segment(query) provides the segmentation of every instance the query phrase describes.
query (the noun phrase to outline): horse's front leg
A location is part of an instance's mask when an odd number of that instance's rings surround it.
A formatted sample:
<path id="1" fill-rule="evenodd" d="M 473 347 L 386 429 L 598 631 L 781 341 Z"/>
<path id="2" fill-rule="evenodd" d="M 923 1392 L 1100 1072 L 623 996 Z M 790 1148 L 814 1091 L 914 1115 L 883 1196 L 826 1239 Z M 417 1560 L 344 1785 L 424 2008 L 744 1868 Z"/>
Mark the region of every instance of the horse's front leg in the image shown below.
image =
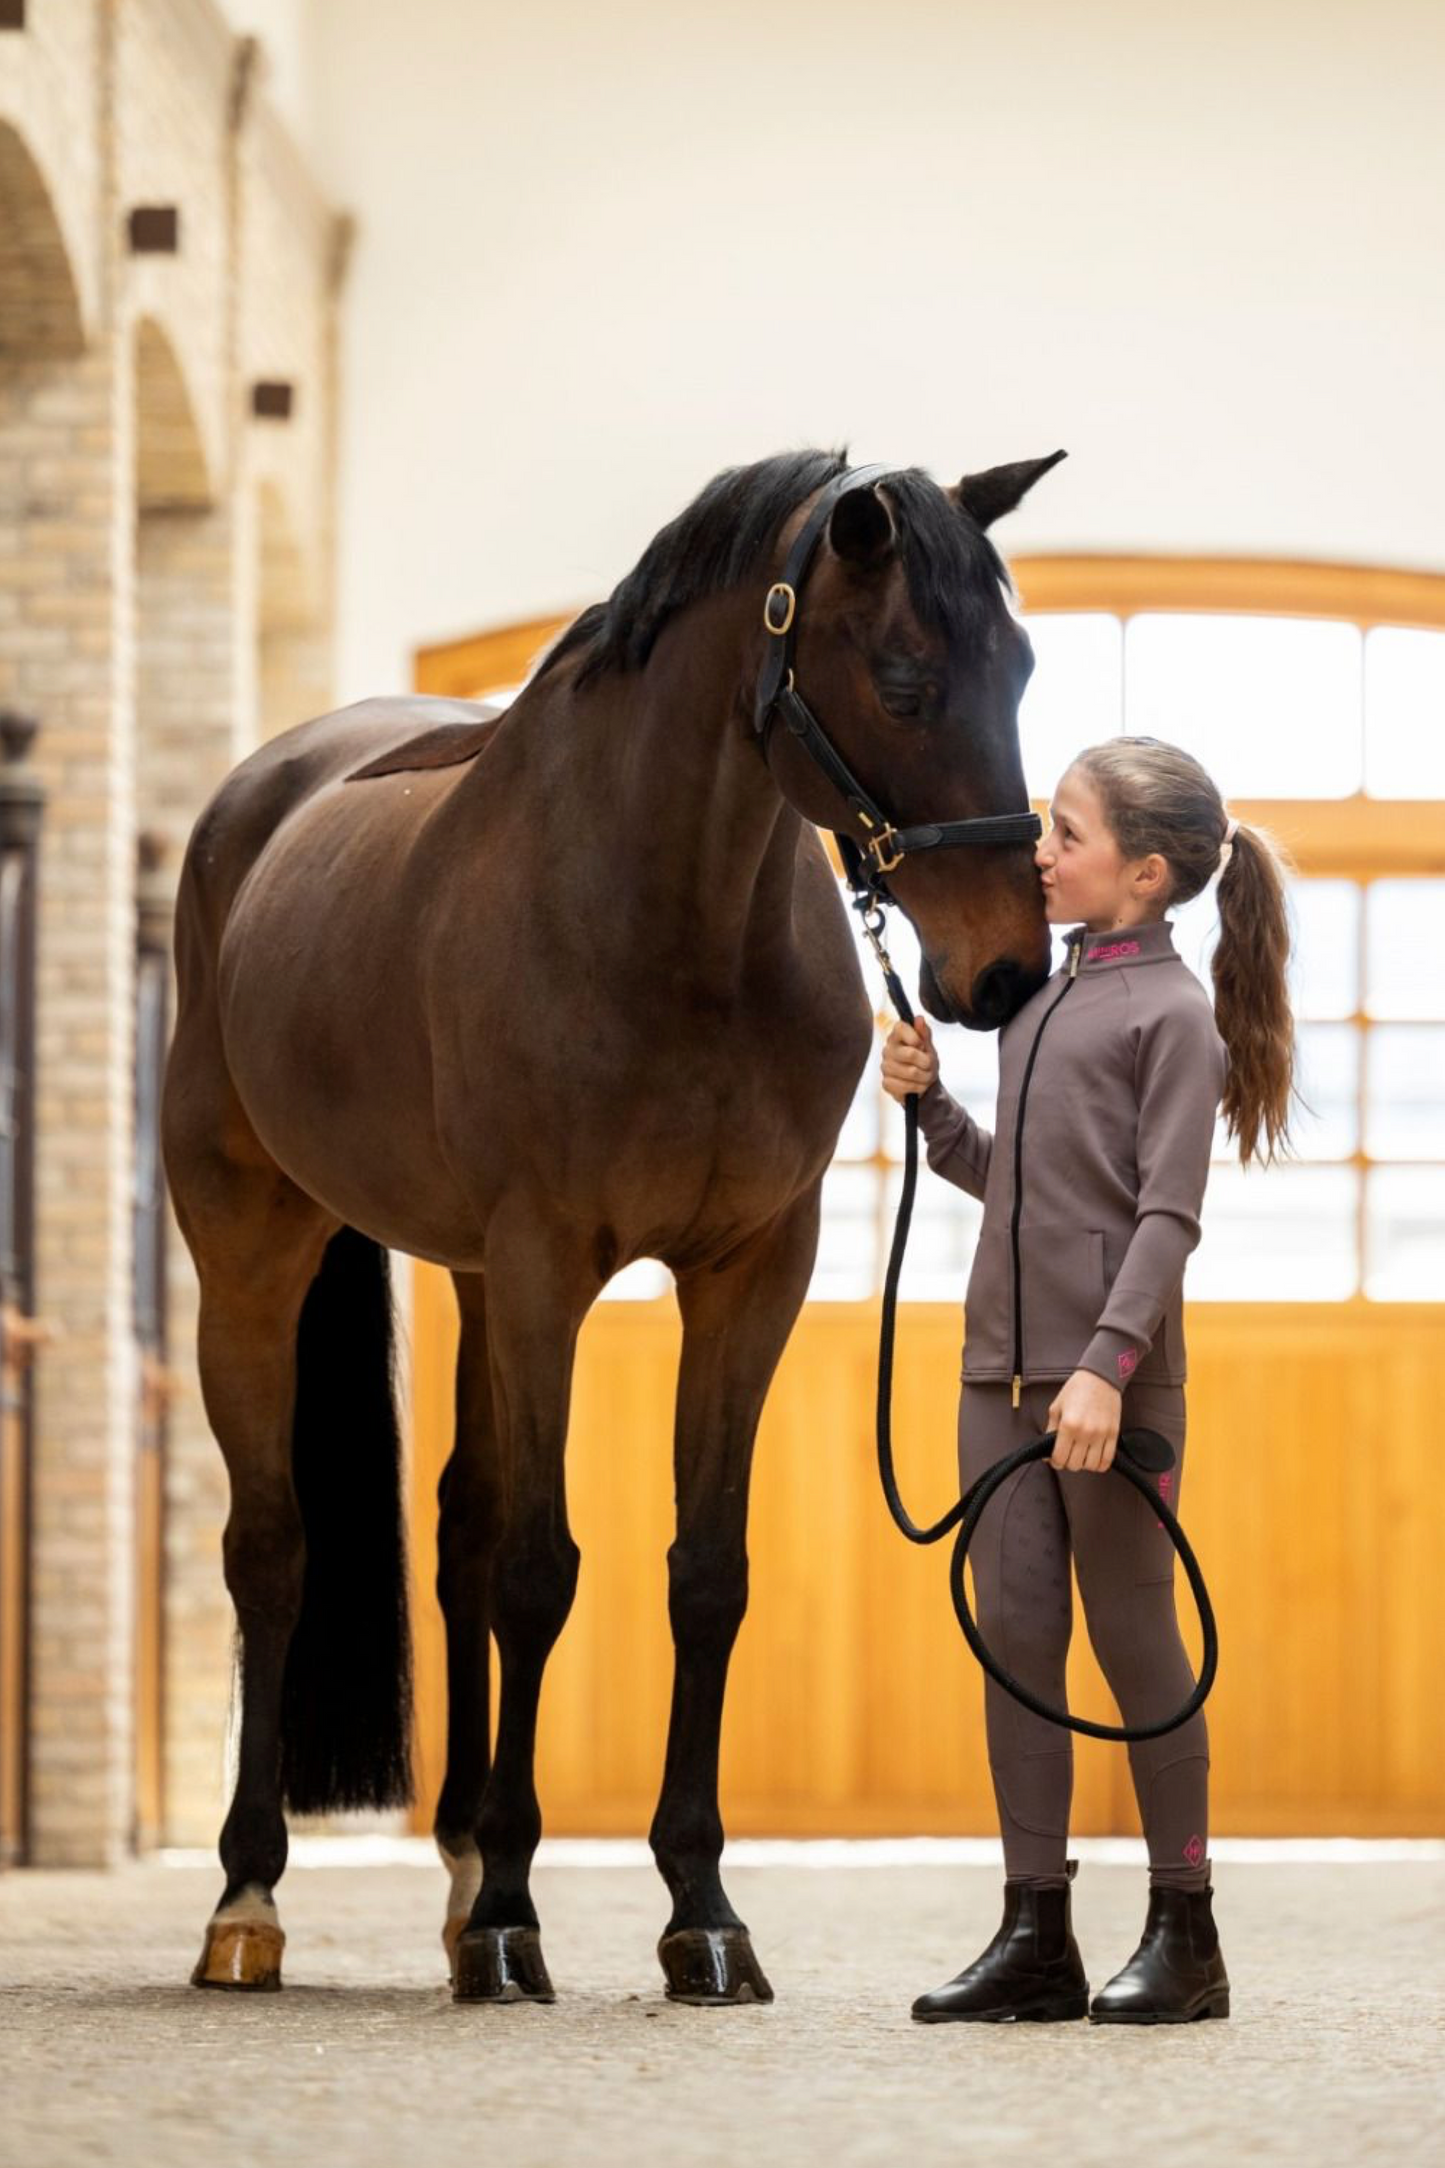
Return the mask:
<path id="1" fill-rule="evenodd" d="M 515 1240 L 495 1221 L 486 1252 L 486 1329 L 494 1416 L 505 1503 L 490 1579 L 491 1621 L 500 1659 L 501 1688 L 496 1747 L 477 1826 L 483 1878 L 466 1927 L 454 1945 L 454 1993 L 460 2001 L 554 2000 L 541 1948 L 538 1919 L 529 1888 L 530 1868 L 542 1827 L 534 1773 L 537 1714 L 546 1661 L 571 1609 L 580 1557 L 567 1523 L 564 1466 L 567 1419 L 577 1331 L 596 1288 L 596 1279 L 538 1240 L 538 1213 L 514 1214 Z"/>
<path id="2" fill-rule="evenodd" d="M 460 1318 L 455 1443 L 439 1488 L 438 1594 L 446 1628 L 448 1707 L 446 1773 L 437 1804 L 434 1835 L 451 1879 L 443 1941 L 454 1980 L 456 1944 L 467 1925 L 481 1884 L 480 1817 L 490 1766 L 490 1672 L 491 1576 L 503 1512 L 501 1467 L 487 1331 L 485 1275 L 454 1272 Z"/>
<path id="3" fill-rule="evenodd" d="M 693 2003 L 725 2004 L 773 1999 L 747 1932 L 724 1892 L 719 1869 L 724 1836 L 718 1801 L 720 1731 L 729 1659 L 747 1605 L 747 1507 L 754 1436 L 766 1393 L 807 1289 L 817 1244 L 819 1192 L 814 1189 L 722 1271 L 703 1271 L 679 1280 L 678 1294 L 684 1325 L 675 1442 L 677 1533 L 669 1555 L 669 1608 L 675 1648 L 674 1688 L 663 1786 L 651 1833 L 651 1846 L 673 1899 L 673 1913 L 658 1947 L 670 1998 Z"/>

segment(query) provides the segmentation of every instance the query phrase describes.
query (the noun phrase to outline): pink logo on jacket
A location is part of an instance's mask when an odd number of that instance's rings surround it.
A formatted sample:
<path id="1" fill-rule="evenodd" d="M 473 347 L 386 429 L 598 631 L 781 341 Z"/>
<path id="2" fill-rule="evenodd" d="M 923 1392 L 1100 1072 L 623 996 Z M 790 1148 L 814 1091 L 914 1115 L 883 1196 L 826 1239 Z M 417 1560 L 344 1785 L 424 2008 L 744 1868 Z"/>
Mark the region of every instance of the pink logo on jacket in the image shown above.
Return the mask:
<path id="1" fill-rule="evenodd" d="M 1135 1350 L 1129 1349 L 1120 1353 L 1117 1358 L 1118 1373 L 1121 1381 L 1126 1381 L 1133 1373 L 1137 1366 L 1139 1358 Z"/>
<path id="2" fill-rule="evenodd" d="M 1127 940 L 1108 944 L 1095 946 L 1087 951 L 1086 960 L 1111 960 L 1140 953 L 1140 944 L 1134 940 Z"/>

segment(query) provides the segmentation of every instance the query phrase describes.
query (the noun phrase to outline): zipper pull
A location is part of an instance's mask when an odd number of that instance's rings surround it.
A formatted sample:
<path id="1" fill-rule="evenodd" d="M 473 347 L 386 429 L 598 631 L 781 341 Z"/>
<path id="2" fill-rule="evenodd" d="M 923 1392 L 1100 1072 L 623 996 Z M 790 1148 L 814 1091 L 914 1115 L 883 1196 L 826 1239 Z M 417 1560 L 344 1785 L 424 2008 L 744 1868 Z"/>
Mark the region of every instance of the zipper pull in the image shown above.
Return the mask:
<path id="1" fill-rule="evenodd" d="M 1012 1409 L 1017 1410 L 1020 1405 L 1022 1379 L 1019 1375 L 1015 1375 L 1012 1380 Z"/>
<path id="2" fill-rule="evenodd" d="M 1077 977 L 1083 950 L 1083 939 L 1081 936 L 1071 949 L 1068 976 L 1071 981 Z"/>

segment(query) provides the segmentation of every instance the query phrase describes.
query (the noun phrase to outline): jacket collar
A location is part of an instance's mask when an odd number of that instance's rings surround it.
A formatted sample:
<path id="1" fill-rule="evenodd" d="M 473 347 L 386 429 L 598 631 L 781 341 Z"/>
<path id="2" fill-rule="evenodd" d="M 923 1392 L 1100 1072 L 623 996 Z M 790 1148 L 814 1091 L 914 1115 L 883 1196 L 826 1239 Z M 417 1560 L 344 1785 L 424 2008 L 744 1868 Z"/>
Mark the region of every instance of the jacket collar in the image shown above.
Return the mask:
<path id="1" fill-rule="evenodd" d="M 1109 932 L 1092 932 L 1082 925 L 1072 929 L 1068 937 L 1071 946 L 1077 942 L 1083 944 L 1079 969 L 1081 974 L 1109 970 L 1123 965 L 1156 962 L 1178 956 L 1173 941 L 1172 923 L 1167 918 Z"/>

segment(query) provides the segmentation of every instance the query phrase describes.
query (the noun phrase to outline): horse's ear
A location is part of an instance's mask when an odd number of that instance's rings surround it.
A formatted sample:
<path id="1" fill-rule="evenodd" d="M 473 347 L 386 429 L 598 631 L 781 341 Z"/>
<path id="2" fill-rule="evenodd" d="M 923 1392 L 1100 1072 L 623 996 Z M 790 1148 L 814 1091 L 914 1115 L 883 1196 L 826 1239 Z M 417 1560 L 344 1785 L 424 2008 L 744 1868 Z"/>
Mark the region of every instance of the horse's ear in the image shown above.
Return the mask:
<path id="1" fill-rule="evenodd" d="M 831 548 L 840 557 L 859 568 L 870 569 L 880 564 L 892 553 L 897 538 L 889 508 L 873 487 L 863 486 L 845 492 L 834 507 L 828 522 L 828 537 Z"/>
<path id="2" fill-rule="evenodd" d="M 1037 481 L 1068 455 L 1060 450 L 1039 459 L 1009 464 L 964 477 L 953 492 L 961 505 L 982 529 L 1014 510 Z"/>

